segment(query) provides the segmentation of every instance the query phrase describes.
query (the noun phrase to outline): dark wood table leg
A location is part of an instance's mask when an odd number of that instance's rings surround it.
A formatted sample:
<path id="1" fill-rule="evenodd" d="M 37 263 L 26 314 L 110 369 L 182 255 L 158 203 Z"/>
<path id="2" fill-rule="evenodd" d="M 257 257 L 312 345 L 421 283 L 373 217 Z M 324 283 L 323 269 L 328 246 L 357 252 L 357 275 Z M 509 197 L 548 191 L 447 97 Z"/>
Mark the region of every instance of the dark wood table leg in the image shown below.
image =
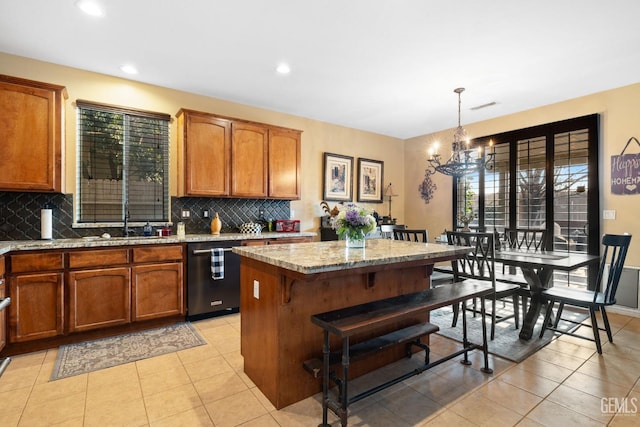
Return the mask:
<path id="1" fill-rule="evenodd" d="M 541 293 L 543 289 L 548 287 L 551 281 L 553 274 L 553 269 L 544 267 L 536 270 L 532 268 L 526 268 L 522 267 L 521 269 L 526 281 L 530 285 L 532 296 L 531 303 L 524 319 L 519 338 L 523 340 L 530 340 L 533 335 L 533 330 L 540 315 L 541 309 L 544 302 L 541 297 Z"/>

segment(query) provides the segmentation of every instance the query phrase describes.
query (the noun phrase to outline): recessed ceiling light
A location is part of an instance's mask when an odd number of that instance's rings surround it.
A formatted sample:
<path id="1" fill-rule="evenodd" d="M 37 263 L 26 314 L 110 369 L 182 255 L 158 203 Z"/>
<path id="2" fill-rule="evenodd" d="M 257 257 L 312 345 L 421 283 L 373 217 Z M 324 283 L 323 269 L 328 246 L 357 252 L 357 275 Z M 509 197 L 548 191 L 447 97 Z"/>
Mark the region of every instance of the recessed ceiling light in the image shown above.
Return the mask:
<path id="1" fill-rule="evenodd" d="M 89 15 L 94 16 L 103 16 L 103 11 L 100 5 L 96 1 L 92 0 L 80 0 L 76 2 L 76 6 L 84 12 Z"/>
<path id="2" fill-rule="evenodd" d="M 280 74 L 288 74 L 292 71 L 291 70 L 289 65 L 285 63 L 282 63 L 277 66 L 276 71 Z"/>
<path id="3" fill-rule="evenodd" d="M 125 64 L 120 67 L 120 70 L 128 74 L 138 74 L 138 71 L 135 66 L 129 64 Z"/>

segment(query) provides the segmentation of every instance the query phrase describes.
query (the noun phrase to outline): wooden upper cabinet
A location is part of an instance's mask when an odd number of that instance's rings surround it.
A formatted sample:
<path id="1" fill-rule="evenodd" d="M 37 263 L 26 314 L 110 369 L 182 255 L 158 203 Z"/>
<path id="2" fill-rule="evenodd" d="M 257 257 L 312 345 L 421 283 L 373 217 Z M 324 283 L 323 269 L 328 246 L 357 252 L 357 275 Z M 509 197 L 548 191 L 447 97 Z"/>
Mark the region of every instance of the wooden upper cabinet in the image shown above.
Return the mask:
<path id="1" fill-rule="evenodd" d="M 301 131 L 190 110 L 182 109 L 177 114 L 178 124 L 178 196 L 199 196 L 253 198 L 300 199 Z"/>
<path id="2" fill-rule="evenodd" d="M 62 192 L 64 179 L 63 165 L 64 119 L 64 101 L 67 97 L 66 89 L 60 86 L 7 76 L 0 74 L 0 158 L 2 162 L 0 169 L 0 190 L 15 191 Z"/>
<path id="3" fill-rule="evenodd" d="M 301 161 L 300 132 L 298 131 L 279 129 L 271 129 L 269 132 L 268 168 L 269 172 L 268 181 L 268 193 L 269 197 L 287 199 L 300 199 L 300 167 Z"/>
<path id="4" fill-rule="evenodd" d="M 178 121 L 178 196 L 228 196 L 230 192 L 230 181 L 231 123 L 227 120 L 218 118 L 209 114 L 186 110 L 180 110 L 177 115 Z"/>
<path id="5" fill-rule="evenodd" d="M 267 161 L 268 149 L 268 128 L 261 126 L 239 122 L 234 122 L 232 126 L 232 164 L 231 168 L 232 174 L 232 190 L 231 195 L 238 197 L 267 197 L 267 171 L 268 165 Z"/>

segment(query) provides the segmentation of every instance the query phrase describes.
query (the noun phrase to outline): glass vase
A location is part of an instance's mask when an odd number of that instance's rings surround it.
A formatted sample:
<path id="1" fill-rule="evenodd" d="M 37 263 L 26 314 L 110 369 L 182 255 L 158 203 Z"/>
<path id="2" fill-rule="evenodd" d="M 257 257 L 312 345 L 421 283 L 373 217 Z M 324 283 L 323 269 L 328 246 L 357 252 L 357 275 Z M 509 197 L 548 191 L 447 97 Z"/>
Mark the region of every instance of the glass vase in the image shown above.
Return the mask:
<path id="1" fill-rule="evenodd" d="M 349 248 L 365 248 L 365 234 L 362 229 L 358 229 L 350 232 L 346 233 L 345 237 L 346 247 Z"/>

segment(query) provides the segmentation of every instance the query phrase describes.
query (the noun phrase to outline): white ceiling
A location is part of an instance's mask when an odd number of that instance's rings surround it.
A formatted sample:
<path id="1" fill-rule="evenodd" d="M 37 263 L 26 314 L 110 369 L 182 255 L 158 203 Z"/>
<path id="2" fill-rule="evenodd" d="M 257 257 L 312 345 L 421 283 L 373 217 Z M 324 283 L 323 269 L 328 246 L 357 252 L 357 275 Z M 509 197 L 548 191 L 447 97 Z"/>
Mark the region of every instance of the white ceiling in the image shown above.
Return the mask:
<path id="1" fill-rule="evenodd" d="M 457 99 L 452 89 L 460 86 L 467 87 L 462 97 L 462 125 L 634 83 L 640 82 L 640 0 L 549 0 L 527 1 L 505 0 L 241 0 L 98 0 L 106 10 L 102 18 L 89 17 L 74 6 L 75 0 L 0 0 L 0 51 L 278 111 L 406 139 L 457 125 Z M 134 64 L 140 72 L 132 78 L 118 69 L 124 63 Z M 289 63 L 293 72 L 285 76 L 275 73 L 275 67 L 282 61 Z M 495 101 L 495 106 L 473 111 L 469 108 Z"/>

